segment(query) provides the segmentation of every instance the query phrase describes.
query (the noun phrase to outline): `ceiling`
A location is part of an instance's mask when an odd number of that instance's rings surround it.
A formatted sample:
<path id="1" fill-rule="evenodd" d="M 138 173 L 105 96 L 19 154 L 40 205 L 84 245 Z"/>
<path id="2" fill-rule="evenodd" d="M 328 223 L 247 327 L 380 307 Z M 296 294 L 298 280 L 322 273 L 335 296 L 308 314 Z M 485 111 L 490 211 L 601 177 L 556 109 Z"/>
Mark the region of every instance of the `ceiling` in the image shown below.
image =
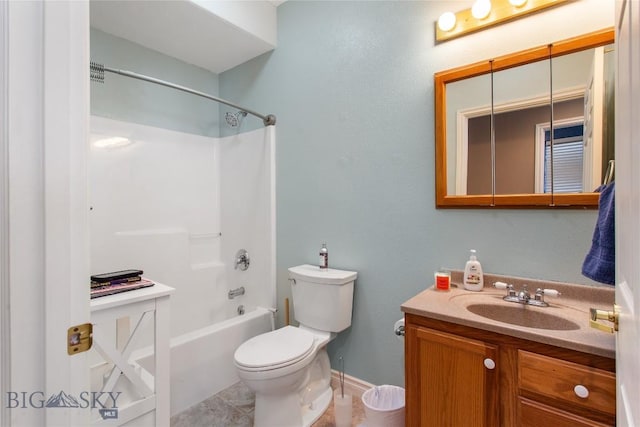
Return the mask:
<path id="1" fill-rule="evenodd" d="M 98 29 L 218 74 L 275 48 L 277 38 L 276 31 L 277 20 L 276 8 L 283 1 L 229 1 L 189 0 L 171 1 L 91 0 L 90 6 L 91 26 Z"/>

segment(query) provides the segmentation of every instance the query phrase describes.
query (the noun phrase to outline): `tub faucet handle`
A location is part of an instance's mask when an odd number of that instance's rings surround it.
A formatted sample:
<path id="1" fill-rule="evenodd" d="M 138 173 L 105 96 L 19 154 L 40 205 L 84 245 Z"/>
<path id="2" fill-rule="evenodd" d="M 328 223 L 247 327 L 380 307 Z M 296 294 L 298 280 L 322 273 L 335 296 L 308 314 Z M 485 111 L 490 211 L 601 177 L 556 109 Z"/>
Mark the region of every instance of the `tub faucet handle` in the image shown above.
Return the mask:
<path id="1" fill-rule="evenodd" d="M 245 271 L 249 268 L 250 262 L 250 260 L 249 255 L 247 251 L 243 249 L 240 249 L 236 254 L 234 269 L 238 270 L 238 267 L 241 271 Z"/>

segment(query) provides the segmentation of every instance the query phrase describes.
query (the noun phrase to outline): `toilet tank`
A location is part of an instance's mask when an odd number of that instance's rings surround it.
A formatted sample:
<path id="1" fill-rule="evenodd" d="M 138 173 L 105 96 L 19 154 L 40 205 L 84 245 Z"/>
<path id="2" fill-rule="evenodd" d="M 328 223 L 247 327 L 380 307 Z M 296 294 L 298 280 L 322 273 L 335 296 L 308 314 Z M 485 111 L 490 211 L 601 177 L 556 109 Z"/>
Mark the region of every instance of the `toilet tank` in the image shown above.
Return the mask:
<path id="1" fill-rule="evenodd" d="M 292 292 L 295 319 L 302 325 L 318 330 L 332 332 L 339 332 L 351 326 L 354 282 L 357 276 L 356 272 L 333 269 L 321 269 L 317 266 L 311 265 L 302 265 L 288 268 Z"/>

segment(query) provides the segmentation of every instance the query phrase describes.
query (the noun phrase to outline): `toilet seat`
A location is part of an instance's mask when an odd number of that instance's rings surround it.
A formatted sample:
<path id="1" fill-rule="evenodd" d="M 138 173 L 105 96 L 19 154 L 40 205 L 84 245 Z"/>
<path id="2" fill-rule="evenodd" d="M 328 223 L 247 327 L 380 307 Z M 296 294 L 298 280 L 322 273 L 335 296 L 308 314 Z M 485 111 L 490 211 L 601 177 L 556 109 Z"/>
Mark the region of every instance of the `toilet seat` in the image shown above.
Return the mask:
<path id="1" fill-rule="evenodd" d="M 286 326 L 277 330 L 259 335 L 248 340 L 237 348 L 234 357 L 236 366 L 240 369 L 247 371 L 262 371 L 278 369 L 295 364 L 313 353 L 315 348 L 314 343 L 315 339 L 313 334 L 307 331 L 291 326 Z"/>

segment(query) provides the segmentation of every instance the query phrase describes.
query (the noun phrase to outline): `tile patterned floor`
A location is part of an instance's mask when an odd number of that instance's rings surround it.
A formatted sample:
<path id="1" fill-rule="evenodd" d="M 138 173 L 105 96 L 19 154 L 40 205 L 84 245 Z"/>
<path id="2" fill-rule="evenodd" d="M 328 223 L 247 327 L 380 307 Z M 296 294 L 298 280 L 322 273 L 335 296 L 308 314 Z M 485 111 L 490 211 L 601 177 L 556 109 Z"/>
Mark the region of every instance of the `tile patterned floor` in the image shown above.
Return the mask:
<path id="1" fill-rule="evenodd" d="M 243 383 L 239 382 L 206 400 L 195 405 L 171 418 L 171 427 L 253 427 L 254 403 L 254 395 Z M 353 417 L 352 426 L 359 426 L 364 421 L 364 408 L 359 397 L 354 396 L 352 413 Z M 333 408 L 333 403 L 323 415 L 312 427 L 335 427 Z"/>

